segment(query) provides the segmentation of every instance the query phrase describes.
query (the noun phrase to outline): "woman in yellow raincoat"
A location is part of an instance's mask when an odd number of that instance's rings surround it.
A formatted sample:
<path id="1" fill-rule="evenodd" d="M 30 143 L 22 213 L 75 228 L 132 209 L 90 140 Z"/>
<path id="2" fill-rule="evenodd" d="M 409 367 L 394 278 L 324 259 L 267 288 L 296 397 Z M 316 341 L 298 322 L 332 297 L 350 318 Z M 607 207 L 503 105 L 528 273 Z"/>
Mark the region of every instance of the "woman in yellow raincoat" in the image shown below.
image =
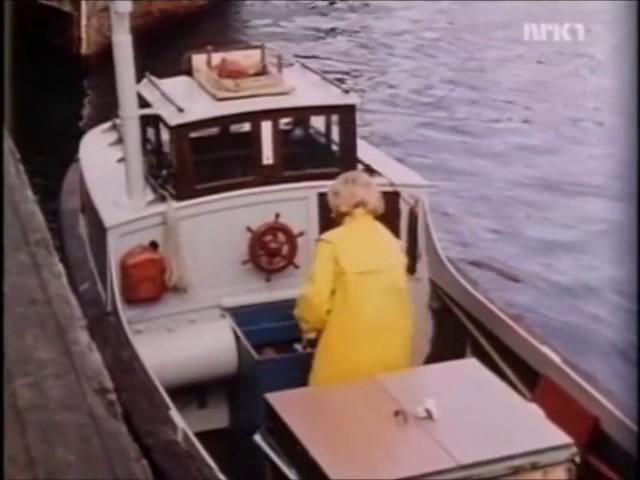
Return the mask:
<path id="1" fill-rule="evenodd" d="M 412 336 L 412 308 L 406 271 L 406 259 L 400 241 L 384 226 L 374 219 L 384 211 L 383 198 L 370 176 L 360 171 L 350 171 L 339 176 L 329 190 L 328 199 L 333 215 L 341 221 L 341 225 L 323 234 L 318 240 L 313 261 L 294 311 L 305 340 L 320 335 L 309 379 L 311 385 L 343 382 L 410 367 Z"/>

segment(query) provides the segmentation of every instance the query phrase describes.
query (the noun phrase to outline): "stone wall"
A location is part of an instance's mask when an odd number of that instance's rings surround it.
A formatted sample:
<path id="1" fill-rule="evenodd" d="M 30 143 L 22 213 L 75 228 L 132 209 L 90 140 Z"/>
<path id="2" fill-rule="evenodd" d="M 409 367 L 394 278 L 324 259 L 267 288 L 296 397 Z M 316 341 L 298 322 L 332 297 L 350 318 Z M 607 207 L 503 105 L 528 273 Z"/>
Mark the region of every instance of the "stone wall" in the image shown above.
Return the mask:
<path id="1" fill-rule="evenodd" d="M 84 0 L 76 3 L 76 14 L 79 27 L 77 33 L 79 45 L 77 49 L 81 55 L 86 56 L 94 55 L 103 51 L 110 45 L 110 30 L 109 1 L 99 0 L 91 1 Z M 132 15 L 132 30 L 137 31 L 151 27 L 167 17 L 186 14 L 202 9 L 208 4 L 210 0 L 137 0 L 133 2 L 134 8 Z"/>

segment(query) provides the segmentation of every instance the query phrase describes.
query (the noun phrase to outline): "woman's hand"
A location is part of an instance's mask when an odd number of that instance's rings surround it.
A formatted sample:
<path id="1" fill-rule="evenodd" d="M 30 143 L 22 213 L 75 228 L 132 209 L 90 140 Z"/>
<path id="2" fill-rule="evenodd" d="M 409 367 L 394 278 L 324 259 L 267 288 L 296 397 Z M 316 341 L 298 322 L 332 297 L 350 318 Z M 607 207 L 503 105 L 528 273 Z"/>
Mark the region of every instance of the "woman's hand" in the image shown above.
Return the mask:
<path id="1" fill-rule="evenodd" d="M 318 341 L 319 334 L 316 332 L 311 332 L 307 334 L 302 336 L 302 347 L 304 351 L 311 351 L 315 349 L 317 345 Z"/>

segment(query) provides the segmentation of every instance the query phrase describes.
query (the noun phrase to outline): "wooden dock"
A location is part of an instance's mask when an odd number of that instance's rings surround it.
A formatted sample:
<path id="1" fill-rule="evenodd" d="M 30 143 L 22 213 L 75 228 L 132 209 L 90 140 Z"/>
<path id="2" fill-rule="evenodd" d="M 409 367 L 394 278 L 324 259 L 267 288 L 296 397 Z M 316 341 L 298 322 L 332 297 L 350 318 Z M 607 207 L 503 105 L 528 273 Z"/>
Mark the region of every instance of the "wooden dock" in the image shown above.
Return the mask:
<path id="1" fill-rule="evenodd" d="M 110 1 L 100 0 L 33 0 L 27 14 L 31 17 L 36 12 L 47 17 L 45 22 L 51 30 L 49 37 L 52 42 L 65 47 L 75 54 L 88 58 L 108 51 L 110 46 L 110 24 L 109 7 Z M 209 6 L 211 0 L 134 0 L 131 18 L 132 28 L 135 33 L 146 31 L 172 19 L 186 16 L 200 11 Z"/>
<path id="2" fill-rule="evenodd" d="M 5 479 L 150 479 L 152 475 L 147 463 L 124 423 L 113 386 L 95 346 L 88 335 L 86 322 L 67 282 L 67 278 L 16 152 L 5 133 L 4 160 L 4 327 L 5 377 L 4 396 L 5 439 Z"/>

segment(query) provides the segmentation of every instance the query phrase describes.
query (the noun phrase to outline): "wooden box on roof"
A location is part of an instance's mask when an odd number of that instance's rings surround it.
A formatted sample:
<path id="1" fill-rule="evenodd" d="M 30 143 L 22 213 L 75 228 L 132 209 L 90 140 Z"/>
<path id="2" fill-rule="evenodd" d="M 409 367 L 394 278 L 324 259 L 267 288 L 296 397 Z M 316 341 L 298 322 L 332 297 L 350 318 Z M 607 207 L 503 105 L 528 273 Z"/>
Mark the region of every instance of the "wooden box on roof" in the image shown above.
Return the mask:
<path id="1" fill-rule="evenodd" d="M 282 73 L 282 61 L 280 56 L 276 61 L 268 59 L 264 45 L 218 49 L 214 51 L 211 47 L 202 52 L 190 54 L 191 74 L 200 86 L 217 99 L 232 99 L 270 95 L 281 95 L 290 93 L 294 88 L 287 84 Z M 246 76 L 242 75 L 238 78 L 228 78 L 221 71 L 221 65 L 226 61 L 230 61 L 241 66 Z"/>

